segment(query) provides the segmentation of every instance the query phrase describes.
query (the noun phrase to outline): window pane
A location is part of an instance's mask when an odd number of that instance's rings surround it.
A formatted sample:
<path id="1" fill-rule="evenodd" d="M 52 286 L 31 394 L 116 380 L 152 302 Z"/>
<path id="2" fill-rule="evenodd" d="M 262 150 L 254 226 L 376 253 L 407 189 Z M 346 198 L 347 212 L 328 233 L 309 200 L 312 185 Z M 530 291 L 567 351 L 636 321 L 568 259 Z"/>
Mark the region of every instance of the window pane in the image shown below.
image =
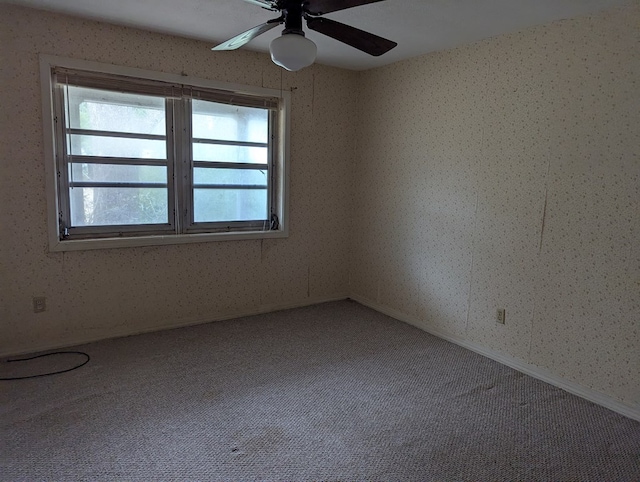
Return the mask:
<path id="1" fill-rule="evenodd" d="M 137 224 L 157 224 L 168 223 L 168 192 L 166 188 L 124 188 L 73 188 L 69 190 L 72 226 L 128 225 Z"/>
<path id="2" fill-rule="evenodd" d="M 108 157 L 133 158 L 154 159 L 166 159 L 166 141 L 162 140 L 132 139 L 133 138 L 110 137 L 86 135 L 69 135 L 67 148 L 70 155 L 78 155 Z"/>
<path id="3" fill-rule="evenodd" d="M 72 164 L 72 176 L 69 181 L 98 182 L 124 182 L 147 183 L 167 183 L 167 168 L 163 166 L 148 166 L 120 165 L 77 163 Z"/>
<path id="4" fill-rule="evenodd" d="M 194 138 L 266 143 L 268 142 L 268 123 L 269 111 L 265 109 L 235 106 L 200 100 L 192 100 L 192 129 Z"/>
<path id="5" fill-rule="evenodd" d="M 149 134 L 166 135 L 165 103 L 164 98 L 151 96 L 72 86 L 65 87 L 65 107 L 71 128 L 75 128 L 108 131 Z"/>
<path id="6" fill-rule="evenodd" d="M 249 147 L 221 145 L 205 144 L 195 142 L 193 145 L 193 159 L 199 161 L 222 162 L 239 162 L 243 163 L 268 164 L 268 147 Z"/>
<path id="7" fill-rule="evenodd" d="M 194 222 L 236 221 L 263 220 L 268 219 L 267 206 L 267 190 L 255 189 L 194 189 Z"/>
<path id="8" fill-rule="evenodd" d="M 267 170 L 239 169 L 200 168 L 194 168 L 194 184 L 222 184 L 245 185 L 254 185 L 267 186 Z"/>

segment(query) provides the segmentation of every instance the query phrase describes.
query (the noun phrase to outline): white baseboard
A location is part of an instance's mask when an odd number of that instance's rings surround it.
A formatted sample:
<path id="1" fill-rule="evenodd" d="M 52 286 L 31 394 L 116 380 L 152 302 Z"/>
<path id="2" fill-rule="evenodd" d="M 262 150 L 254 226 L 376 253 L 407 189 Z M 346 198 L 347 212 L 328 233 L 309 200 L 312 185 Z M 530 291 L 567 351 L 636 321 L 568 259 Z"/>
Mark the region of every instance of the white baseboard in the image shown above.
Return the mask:
<path id="1" fill-rule="evenodd" d="M 425 322 L 396 310 L 358 296 L 350 296 L 351 299 L 374 310 L 414 326 L 433 335 L 451 342 L 526 374 L 562 389 L 566 391 L 640 422 L 640 406 L 627 404 L 595 390 L 584 387 L 573 381 L 568 380 L 538 366 L 529 364 L 522 360 L 498 353 L 475 343 L 435 330 Z"/>
<path id="2" fill-rule="evenodd" d="M 250 316 L 268 313 L 283 310 L 308 306 L 328 302 L 346 300 L 348 295 L 325 298 L 309 298 L 298 302 L 267 305 L 261 305 L 255 308 L 217 315 L 205 318 L 188 318 L 177 321 L 162 323 L 152 327 L 138 328 L 133 327 L 128 329 L 121 327 L 99 335 L 70 337 L 61 341 L 50 343 L 35 344 L 21 347 L 4 352 L 0 352 L 0 357 L 12 357 L 64 348 L 91 343 L 103 340 L 173 329 Z"/>
<path id="3" fill-rule="evenodd" d="M 106 334 L 90 336 L 79 336 L 57 342 L 32 345 L 5 352 L 0 352 L 0 358 L 47 351 L 95 342 L 103 340 L 203 324 L 248 316 L 342 300 L 349 298 L 363 305 L 416 327 L 433 335 L 451 342 L 517 370 L 635 420 L 640 421 L 640 406 L 626 404 L 600 392 L 582 386 L 575 382 L 563 378 L 535 365 L 528 364 L 522 360 L 498 353 L 477 344 L 452 335 L 440 332 L 419 319 L 361 297 L 344 295 L 328 298 L 312 298 L 292 303 L 264 305 L 251 309 L 205 318 L 189 318 L 152 327 L 114 330 Z"/>

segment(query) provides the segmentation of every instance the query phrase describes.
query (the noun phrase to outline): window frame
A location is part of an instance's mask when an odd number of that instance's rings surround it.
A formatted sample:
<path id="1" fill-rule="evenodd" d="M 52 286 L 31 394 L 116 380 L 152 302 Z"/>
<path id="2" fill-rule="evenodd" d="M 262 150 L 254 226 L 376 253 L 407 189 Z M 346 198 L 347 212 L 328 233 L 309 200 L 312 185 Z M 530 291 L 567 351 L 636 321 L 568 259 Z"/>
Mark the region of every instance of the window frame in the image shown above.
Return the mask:
<path id="1" fill-rule="evenodd" d="M 48 55 L 40 56 L 40 71 L 42 91 L 44 146 L 47 200 L 49 250 L 53 252 L 128 247 L 287 237 L 289 200 L 288 189 L 289 167 L 290 92 L 281 90 L 227 83 L 205 79 Z M 128 77 L 133 84 L 142 85 L 146 82 L 179 86 L 182 92 L 190 88 L 202 94 L 201 100 L 216 101 L 214 91 L 223 96 L 245 96 L 277 99 L 275 107 L 269 111 L 271 129 L 269 142 L 267 196 L 273 213 L 277 215 L 278 225 L 274 230 L 270 223 L 225 222 L 195 223 L 193 209 L 184 210 L 186 206 L 193 207 L 193 200 L 185 202 L 184 196 L 194 196 L 192 179 L 193 167 L 191 122 L 186 108 L 180 108 L 192 100 L 173 102 L 165 97 L 168 189 L 168 224 L 152 225 L 150 230 L 140 229 L 143 225 L 108 227 L 74 228 L 75 239 L 64 238 L 64 226 L 60 223 L 62 209 L 69 209 L 65 204 L 70 197 L 62 195 L 60 191 L 68 186 L 65 146 L 57 139 L 64 139 L 65 127 L 56 121 L 56 103 L 60 103 L 61 88 L 56 89 L 53 73 L 54 69 L 66 69 L 101 75 L 107 78 L 111 76 Z M 188 126 L 189 132 L 170 137 L 169 116 L 181 116 L 181 126 Z M 172 216 L 173 207 L 179 205 L 184 209 Z M 101 233 L 118 233 L 117 236 L 102 237 Z M 177 204 L 172 200 L 181 197 Z"/>

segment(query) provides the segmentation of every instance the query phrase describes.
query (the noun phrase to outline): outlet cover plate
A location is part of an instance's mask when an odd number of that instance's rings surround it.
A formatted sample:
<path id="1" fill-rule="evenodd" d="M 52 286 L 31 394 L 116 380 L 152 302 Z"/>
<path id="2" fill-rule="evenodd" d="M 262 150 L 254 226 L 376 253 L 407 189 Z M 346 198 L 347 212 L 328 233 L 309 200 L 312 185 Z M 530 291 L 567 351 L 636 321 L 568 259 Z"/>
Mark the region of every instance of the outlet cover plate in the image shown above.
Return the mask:
<path id="1" fill-rule="evenodd" d="M 34 313 L 38 313 L 46 311 L 46 298 L 44 297 L 34 297 L 33 300 L 33 309 Z"/>

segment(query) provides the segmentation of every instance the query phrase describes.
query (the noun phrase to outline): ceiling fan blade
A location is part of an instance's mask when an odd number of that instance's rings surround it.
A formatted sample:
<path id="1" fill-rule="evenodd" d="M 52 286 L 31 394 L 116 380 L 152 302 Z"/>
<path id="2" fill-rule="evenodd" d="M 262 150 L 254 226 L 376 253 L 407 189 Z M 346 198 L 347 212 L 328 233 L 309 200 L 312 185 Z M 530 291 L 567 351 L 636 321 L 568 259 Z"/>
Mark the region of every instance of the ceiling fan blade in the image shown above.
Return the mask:
<path id="1" fill-rule="evenodd" d="M 259 7 L 267 8 L 271 8 L 271 2 L 270 2 L 266 0 L 243 0 L 248 3 L 253 3 L 251 4 L 256 5 Z"/>
<path id="2" fill-rule="evenodd" d="M 273 6 L 271 1 L 265 0 L 243 0 L 246 2 L 265 8 L 273 10 Z"/>
<path id="3" fill-rule="evenodd" d="M 304 7 L 304 11 L 312 15 L 321 15 L 358 6 L 378 2 L 384 0 L 309 0 Z"/>
<path id="4" fill-rule="evenodd" d="M 397 43 L 359 29 L 326 18 L 318 17 L 307 17 L 307 26 L 311 29 L 340 41 L 373 56 L 380 56 L 395 47 Z"/>
<path id="5" fill-rule="evenodd" d="M 213 51 L 222 51 L 238 49 L 246 44 L 256 37 L 270 30 L 283 22 L 283 18 L 279 16 L 279 18 L 271 20 L 263 24 L 259 25 L 236 36 L 228 40 L 227 41 L 212 48 Z"/>

